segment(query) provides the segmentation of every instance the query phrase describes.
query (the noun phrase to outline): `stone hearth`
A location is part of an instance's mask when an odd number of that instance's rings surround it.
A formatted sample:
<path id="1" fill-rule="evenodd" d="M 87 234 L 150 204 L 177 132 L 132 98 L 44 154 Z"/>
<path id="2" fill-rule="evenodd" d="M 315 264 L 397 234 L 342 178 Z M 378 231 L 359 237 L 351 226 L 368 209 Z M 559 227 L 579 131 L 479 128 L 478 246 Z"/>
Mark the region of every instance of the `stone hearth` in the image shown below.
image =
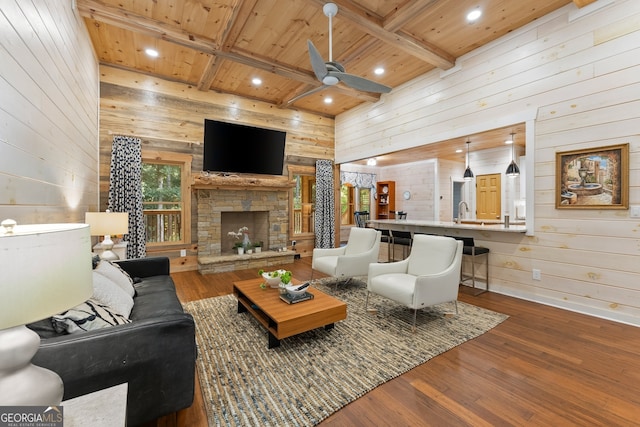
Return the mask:
<path id="1" fill-rule="evenodd" d="M 295 254 L 291 251 L 280 252 L 281 248 L 286 248 L 288 241 L 289 218 L 288 214 L 290 185 L 281 179 L 274 180 L 278 185 L 265 185 L 261 182 L 247 185 L 238 185 L 237 180 L 229 179 L 222 179 L 222 184 L 200 183 L 196 180 L 195 188 L 198 202 L 198 269 L 202 274 L 248 268 L 269 268 L 270 266 L 292 262 Z M 232 253 L 233 238 L 227 236 L 228 231 L 236 231 L 242 225 L 250 226 L 249 235 L 253 240 L 251 227 L 259 234 L 256 240 L 263 240 L 264 246 L 260 254 L 237 255 Z M 224 224 L 234 229 L 223 230 L 222 212 L 226 213 Z M 241 223 L 241 221 L 254 221 L 253 217 L 258 218 L 250 225 Z M 237 220 L 234 220 L 233 212 L 239 213 Z M 253 211 L 254 215 L 239 215 Z"/>

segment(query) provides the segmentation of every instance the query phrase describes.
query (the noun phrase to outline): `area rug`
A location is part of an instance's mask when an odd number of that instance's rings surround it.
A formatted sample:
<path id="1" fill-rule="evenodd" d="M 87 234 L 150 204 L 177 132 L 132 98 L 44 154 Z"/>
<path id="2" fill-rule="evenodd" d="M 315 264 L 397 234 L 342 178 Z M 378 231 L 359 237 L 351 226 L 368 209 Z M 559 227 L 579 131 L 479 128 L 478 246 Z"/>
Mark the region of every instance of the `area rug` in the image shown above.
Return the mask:
<path id="1" fill-rule="evenodd" d="M 195 317 L 198 352 L 197 368 L 210 426 L 313 426 L 344 406 L 384 383 L 452 348 L 484 333 L 505 320 L 508 316 L 459 302 L 459 315 L 451 316 L 455 311 L 453 302 L 418 311 L 417 332 L 411 332 L 412 311 L 380 297 L 370 295 L 370 305 L 378 308 L 377 315 L 365 311 L 366 284 L 358 280 L 337 288 L 331 281 L 324 280 L 313 285 L 347 303 L 347 319 L 336 324 L 334 329 L 328 330 L 322 328 L 282 340 L 280 347 L 267 349 L 267 331 L 248 313 L 237 314 L 237 301 L 233 294 L 186 303 L 184 308 Z"/>

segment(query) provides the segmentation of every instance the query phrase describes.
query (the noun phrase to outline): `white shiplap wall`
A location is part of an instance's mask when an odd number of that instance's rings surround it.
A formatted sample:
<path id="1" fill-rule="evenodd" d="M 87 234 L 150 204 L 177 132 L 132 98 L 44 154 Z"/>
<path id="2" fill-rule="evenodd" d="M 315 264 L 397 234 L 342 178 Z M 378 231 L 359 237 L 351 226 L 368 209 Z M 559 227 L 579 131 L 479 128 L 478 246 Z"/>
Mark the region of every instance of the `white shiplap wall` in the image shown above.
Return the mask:
<path id="1" fill-rule="evenodd" d="M 83 222 L 85 211 L 98 208 L 98 143 L 99 81 L 98 64 L 82 20 L 72 8 L 72 0 L 3 0 L 0 4 L 0 65 L 0 166 L 0 219 L 12 218 L 21 223 Z"/>
<path id="2" fill-rule="evenodd" d="M 459 59 L 457 72 L 441 74 L 436 70 L 392 91 L 376 104 L 361 106 L 336 118 L 336 161 L 340 163 L 419 145 L 468 135 L 490 129 L 522 122 L 527 122 L 527 205 L 535 219 L 531 236 L 510 233 L 472 232 L 477 241 L 491 249 L 491 287 L 494 291 L 640 326 L 640 218 L 630 218 L 628 210 L 555 210 L 555 152 L 625 143 L 630 143 L 630 204 L 640 206 L 640 2 L 636 0 L 600 0 L 581 10 L 571 4 Z M 533 268 L 542 270 L 542 281 L 531 280 Z"/>

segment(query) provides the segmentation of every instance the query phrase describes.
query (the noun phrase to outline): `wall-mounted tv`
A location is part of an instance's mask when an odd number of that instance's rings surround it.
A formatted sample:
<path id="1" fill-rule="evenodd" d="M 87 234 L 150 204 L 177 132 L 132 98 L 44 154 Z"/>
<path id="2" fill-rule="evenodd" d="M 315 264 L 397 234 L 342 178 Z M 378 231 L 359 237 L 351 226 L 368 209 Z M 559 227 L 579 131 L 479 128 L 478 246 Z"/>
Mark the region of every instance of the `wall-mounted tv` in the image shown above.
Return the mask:
<path id="1" fill-rule="evenodd" d="M 211 172 L 228 173 L 244 173 L 259 174 L 282 175 L 283 170 L 286 132 L 206 119 L 204 123 L 204 141 L 203 170 Z"/>

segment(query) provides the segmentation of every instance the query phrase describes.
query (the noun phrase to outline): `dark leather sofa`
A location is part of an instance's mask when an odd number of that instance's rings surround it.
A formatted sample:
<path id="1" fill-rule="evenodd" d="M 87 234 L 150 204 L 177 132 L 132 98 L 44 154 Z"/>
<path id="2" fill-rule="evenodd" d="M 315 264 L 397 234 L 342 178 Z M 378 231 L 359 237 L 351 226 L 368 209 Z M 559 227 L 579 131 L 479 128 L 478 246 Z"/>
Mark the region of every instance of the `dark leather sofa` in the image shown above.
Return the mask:
<path id="1" fill-rule="evenodd" d="M 60 375 L 64 383 L 64 400 L 128 382 L 127 426 L 135 426 L 190 406 L 193 402 L 196 352 L 194 320 L 190 314 L 184 312 L 176 294 L 174 283 L 169 274 L 169 259 L 162 257 L 132 260 L 119 261 L 120 266 L 134 278 L 136 292 L 133 309 L 130 315 L 131 323 L 70 335 L 47 336 L 39 331 L 41 342 L 39 350 L 33 359 L 32 363 L 52 370 Z"/>

